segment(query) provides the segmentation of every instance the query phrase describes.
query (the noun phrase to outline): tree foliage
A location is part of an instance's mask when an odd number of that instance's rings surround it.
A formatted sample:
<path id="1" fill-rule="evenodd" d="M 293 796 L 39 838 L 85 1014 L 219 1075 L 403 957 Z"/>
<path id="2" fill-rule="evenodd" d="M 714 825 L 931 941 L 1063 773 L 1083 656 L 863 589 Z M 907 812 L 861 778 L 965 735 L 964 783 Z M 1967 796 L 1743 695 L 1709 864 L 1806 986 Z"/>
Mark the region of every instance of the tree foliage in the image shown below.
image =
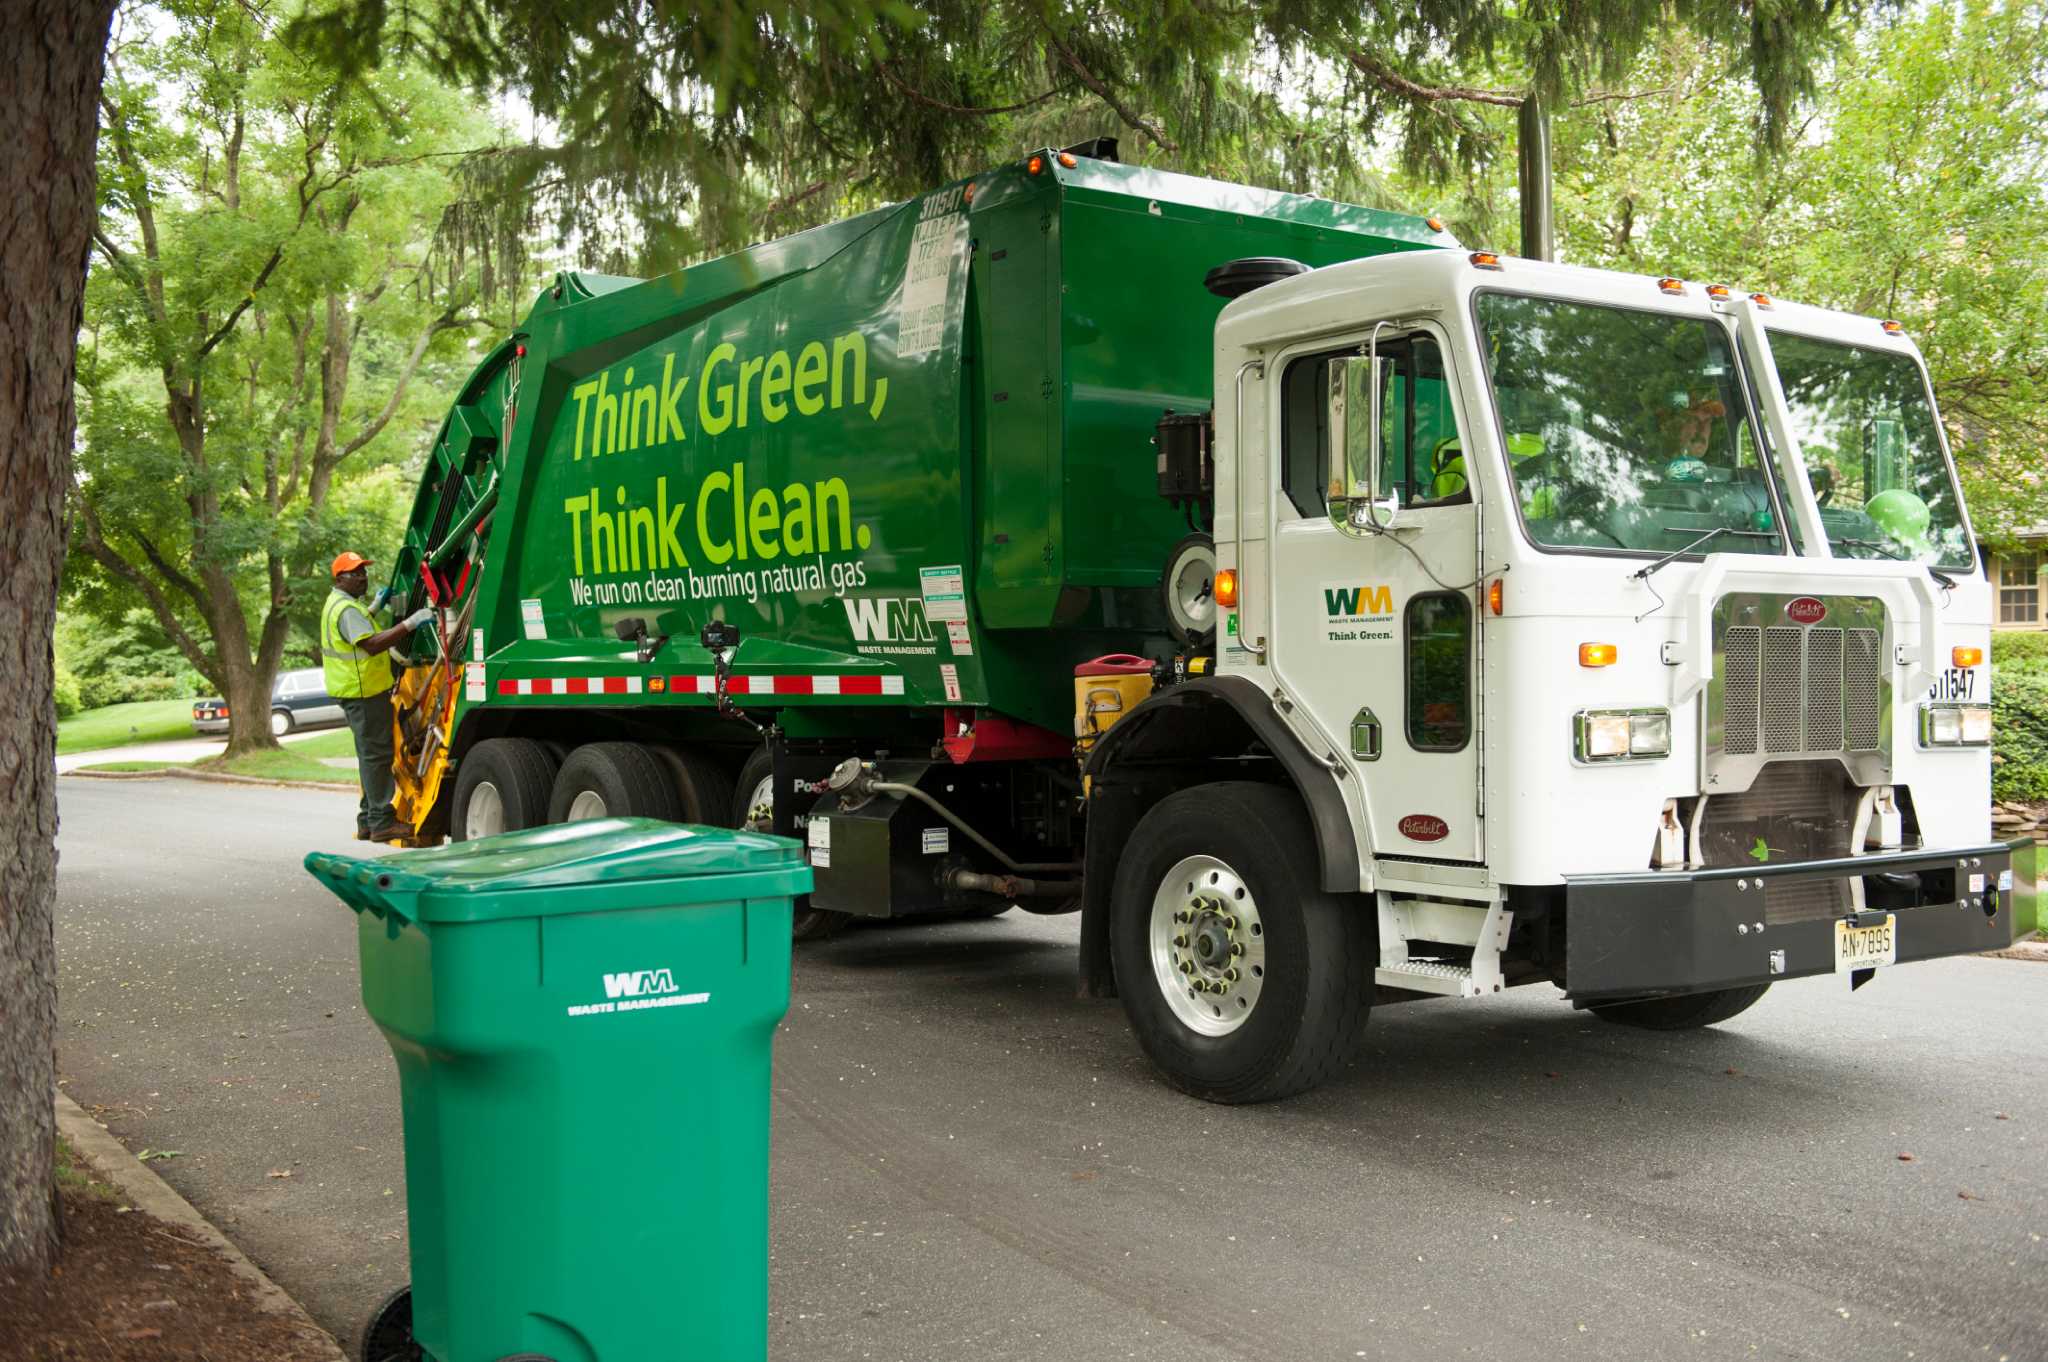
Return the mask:
<path id="1" fill-rule="evenodd" d="M 518 90 L 556 136 L 470 163 L 478 200 L 511 207 L 509 218 L 478 214 L 464 224 L 482 240 L 514 244 L 542 211 L 606 268 L 652 271 L 939 184 L 1035 147 L 1119 134 L 1147 164 L 1368 202 L 1385 200 L 1369 162 L 1382 140 L 1399 145 L 1402 164 L 1437 181 L 1494 160 L 1503 141 L 1485 106 L 1605 96 L 1596 86 L 1625 74 L 1645 43 L 1672 23 L 1713 43 L 1755 83 L 1757 128 L 1773 145 L 1811 81 L 1811 68 L 1862 0 L 1629 0 L 1535 8 L 1505 0 L 1431 0 L 1377 8 L 1310 0 L 1228 7 L 1205 0 L 924 0 L 834 0 L 803 6 L 743 0 L 449 0 L 430 6 L 383 0 L 315 0 L 295 38 L 345 72 L 370 70 L 386 53 L 417 54 L 479 87 Z M 1507 80 L 1510 90 L 1473 85 L 1468 70 Z"/>
<path id="2" fill-rule="evenodd" d="M 73 606 L 115 628 L 129 609 L 144 606 L 191 666 L 231 701 L 234 748 L 268 744 L 268 689 L 297 623 L 303 634 L 327 589 L 326 562 L 344 545 L 374 554 L 394 537 L 409 478 L 384 479 L 373 498 L 350 495 L 349 484 L 408 456 L 407 438 L 439 419 L 442 391 L 470 364 L 485 257 L 453 262 L 433 245 L 452 195 L 449 170 L 459 157 L 492 143 L 496 133 L 463 95 L 403 64 L 343 87 L 276 37 L 277 21 L 235 0 L 178 0 L 169 6 L 125 11 L 110 51 L 100 148 L 101 213 L 87 303 L 73 559 L 66 586 Z"/>

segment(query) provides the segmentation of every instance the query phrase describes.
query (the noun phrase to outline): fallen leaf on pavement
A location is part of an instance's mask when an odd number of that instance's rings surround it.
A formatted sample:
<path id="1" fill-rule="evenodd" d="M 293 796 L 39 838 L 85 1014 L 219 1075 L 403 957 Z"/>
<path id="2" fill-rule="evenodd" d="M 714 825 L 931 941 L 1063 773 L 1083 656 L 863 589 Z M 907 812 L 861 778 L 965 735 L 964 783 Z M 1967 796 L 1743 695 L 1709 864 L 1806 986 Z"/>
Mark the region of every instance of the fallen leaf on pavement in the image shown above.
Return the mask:
<path id="1" fill-rule="evenodd" d="M 126 1338 L 132 1340 L 138 1340 L 158 1338 L 162 1337 L 162 1330 L 152 1327 L 143 1327 L 130 1330 L 126 1333 Z"/>
<path id="2" fill-rule="evenodd" d="M 272 1179 L 286 1179 L 293 1176 L 292 1170 L 288 1169 L 273 1168 L 268 1172 L 267 1176 Z"/>
<path id="3" fill-rule="evenodd" d="M 1903 1162 L 1911 1162 L 1915 1161 L 1915 1155 L 1908 1152 L 1901 1152 L 1896 1155 L 1898 1161 Z"/>

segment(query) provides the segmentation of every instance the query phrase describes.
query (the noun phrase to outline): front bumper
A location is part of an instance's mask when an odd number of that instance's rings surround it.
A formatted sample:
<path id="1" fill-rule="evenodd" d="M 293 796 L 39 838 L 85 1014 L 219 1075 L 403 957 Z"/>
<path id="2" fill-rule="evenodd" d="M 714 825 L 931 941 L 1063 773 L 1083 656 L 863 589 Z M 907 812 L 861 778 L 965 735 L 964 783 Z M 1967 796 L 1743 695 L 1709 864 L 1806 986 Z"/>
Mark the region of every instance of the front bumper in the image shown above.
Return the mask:
<path id="1" fill-rule="evenodd" d="M 1898 963 L 2001 949 L 2039 928 L 2034 842 L 2024 839 L 1969 848 L 1924 849 L 1847 858 L 1672 872 L 1655 871 L 1566 877 L 1566 993 L 1576 1001 L 1601 1001 L 1722 989 L 1835 971 L 1836 917 L 1782 922 L 1767 921 L 1766 888 L 1806 881 L 1864 879 L 1869 907 L 1854 919 L 1868 925 L 1889 913 L 1896 917 Z"/>

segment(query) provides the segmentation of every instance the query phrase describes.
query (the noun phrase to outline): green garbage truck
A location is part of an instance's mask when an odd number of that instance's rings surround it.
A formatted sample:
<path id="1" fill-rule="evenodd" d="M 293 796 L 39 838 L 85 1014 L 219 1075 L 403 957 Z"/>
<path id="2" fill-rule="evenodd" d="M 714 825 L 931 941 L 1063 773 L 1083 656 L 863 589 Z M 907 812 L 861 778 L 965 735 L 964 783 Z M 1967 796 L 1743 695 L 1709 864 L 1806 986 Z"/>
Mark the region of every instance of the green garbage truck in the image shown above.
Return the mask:
<path id="1" fill-rule="evenodd" d="M 439 623 L 414 635 L 397 690 L 398 813 L 422 844 L 608 815 L 767 828 L 803 837 L 816 881 L 794 930 L 815 938 L 861 916 L 1077 911 L 1081 987 L 1122 1000 L 1141 1045 L 1171 1083 L 1213 1101 L 1251 1101 L 1302 1091 L 1342 1063 L 1371 1006 L 1546 982 L 1609 1021 L 1670 1029 L 1726 1021 L 1785 978 L 1835 973 L 1857 988 L 1899 963 L 2005 945 L 2034 921 L 2030 846 L 1994 842 L 1988 822 L 1990 598 L 1923 363 L 1903 328 L 1716 283 L 1598 271 L 1466 250 L 1436 221 L 1131 166 L 1097 144 L 1035 153 L 908 201 L 648 280 L 563 273 L 463 386 L 432 446 L 391 585 Z"/>

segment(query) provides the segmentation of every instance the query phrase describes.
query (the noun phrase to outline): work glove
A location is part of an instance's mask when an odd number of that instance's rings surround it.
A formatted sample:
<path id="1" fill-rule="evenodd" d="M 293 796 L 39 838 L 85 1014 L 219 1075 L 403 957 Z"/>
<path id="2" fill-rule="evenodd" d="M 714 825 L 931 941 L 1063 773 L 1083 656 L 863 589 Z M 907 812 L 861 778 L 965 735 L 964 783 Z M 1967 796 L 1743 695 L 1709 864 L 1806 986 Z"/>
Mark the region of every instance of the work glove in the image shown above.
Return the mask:
<path id="1" fill-rule="evenodd" d="M 384 609 L 392 598 L 392 590 L 388 585 L 379 589 L 372 598 L 370 605 L 370 613 L 374 614 Z"/>
<path id="2" fill-rule="evenodd" d="M 406 618 L 403 622 L 407 630 L 416 630 L 431 620 L 435 614 L 431 607 L 423 607 Z"/>

